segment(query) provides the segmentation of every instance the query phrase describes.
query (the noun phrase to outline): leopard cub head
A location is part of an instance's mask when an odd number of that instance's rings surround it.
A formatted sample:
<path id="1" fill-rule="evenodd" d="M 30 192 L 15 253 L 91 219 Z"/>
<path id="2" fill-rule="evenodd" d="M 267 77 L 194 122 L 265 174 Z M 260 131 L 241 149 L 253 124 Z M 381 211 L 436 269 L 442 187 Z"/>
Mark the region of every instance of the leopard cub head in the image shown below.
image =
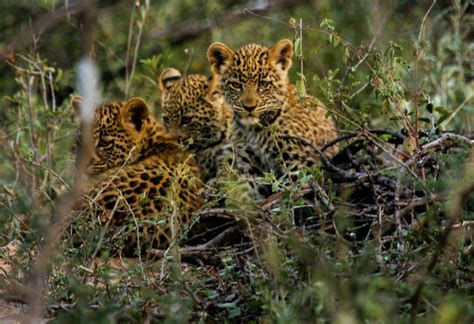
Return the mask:
<path id="1" fill-rule="evenodd" d="M 150 125 L 150 119 L 148 107 L 143 99 L 136 97 L 124 102 L 113 102 L 105 103 L 95 108 L 92 124 L 90 132 L 91 136 L 91 159 L 88 166 L 88 173 L 93 174 L 101 172 L 116 167 L 135 163 L 140 157 L 142 153 L 144 140 L 147 129 Z M 73 97 L 71 104 L 76 114 L 80 115 L 81 111 L 82 99 L 79 97 Z M 79 125 L 78 139 L 85 128 L 82 119 Z"/>
<path id="2" fill-rule="evenodd" d="M 229 130 L 229 121 L 232 119 L 230 109 L 225 104 L 223 96 L 217 91 L 208 77 L 196 74 L 194 75 L 182 76 L 181 72 L 173 68 L 167 68 L 162 72 L 159 82 L 159 86 L 162 94 L 161 98 L 161 102 L 163 110 L 163 120 L 165 125 L 174 137 L 186 145 L 193 151 L 204 149 L 218 142 L 223 140 Z"/>
<path id="3" fill-rule="evenodd" d="M 213 73 L 217 80 L 226 100 L 233 110 L 235 119 L 238 124 L 245 126 L 268 126 L 275 122 L 280 115 L 288 106 L 289 87 L 288 72 L 292 64 L 293 46 L 291 41 L 283 38 L 270 49 L 256 44 L 249 44 L 235 51 L 226 45 L 218 42 L 211 44 L 208 50 L 207 55 Z"/>

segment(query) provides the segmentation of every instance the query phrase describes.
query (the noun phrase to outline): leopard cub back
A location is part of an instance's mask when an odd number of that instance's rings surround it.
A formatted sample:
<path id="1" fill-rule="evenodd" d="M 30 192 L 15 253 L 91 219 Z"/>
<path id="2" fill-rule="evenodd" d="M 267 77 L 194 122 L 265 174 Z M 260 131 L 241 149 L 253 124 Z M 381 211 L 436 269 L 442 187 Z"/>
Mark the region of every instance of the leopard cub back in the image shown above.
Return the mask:
<path id="1" fill-rule="evenodd" d="M 108 238 L 116 249 L 119 236 L 125 245 L 120 249 L 128 254 L 147 249 L 167 246 L 172 238 L 172 223 L 182 224 L 188 221 L 193 211 L 200 207 L 202 201 L 199 194 L 201 185 L 199 167 L 193 158 L 181 148 L 168 131 L 151 115 L 145 102 L 140 98 L 133 98 L 125 102 L 116 102 L 106 103 L 96 108 L 92 125 L 91 138 L 91 157 L 87 170 L 89 177 L 87 194 L 80 207 L 91 206 L 93 218 L 88 219 L 100 227 L 108 228 Z M 72 103 L 74 110 L 79 114 L 81 107 L 81 100 L 76 96 Z M 81 123 L 78 130 L 83 128 Z"/>
<path id="2" fill-rule="evenodd" d="M 181 72 L 173 68 L 167 68 L 161 74 L 159 84 L 162 95 L 161 100 L 164 124 L 176 140 L 180 141 L 195 157 L 203 173 L 203 179 L 207 182 L 219 176 L 223 171 L 225 160 L 229 150 L 229 140 L 232 129 L 232 113 L 219 91 L 213 91 L 212 80 L 203 75 L 194 75 L 182 76 Z"/>

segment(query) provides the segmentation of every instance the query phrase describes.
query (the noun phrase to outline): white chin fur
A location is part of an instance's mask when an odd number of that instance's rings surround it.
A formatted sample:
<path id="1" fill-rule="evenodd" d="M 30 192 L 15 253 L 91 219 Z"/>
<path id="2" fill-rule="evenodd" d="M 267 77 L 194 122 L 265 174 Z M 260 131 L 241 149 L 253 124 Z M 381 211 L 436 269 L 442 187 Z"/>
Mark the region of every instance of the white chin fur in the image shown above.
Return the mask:
<path id="1" fill-rule="evenodd" d="M 240 121 L 242 125 L 249 126 L 255 125 L 259 124 L 259 118 L 255 116 L 251 116 L 247 115 L 248 116 L 240 116 Z"/>

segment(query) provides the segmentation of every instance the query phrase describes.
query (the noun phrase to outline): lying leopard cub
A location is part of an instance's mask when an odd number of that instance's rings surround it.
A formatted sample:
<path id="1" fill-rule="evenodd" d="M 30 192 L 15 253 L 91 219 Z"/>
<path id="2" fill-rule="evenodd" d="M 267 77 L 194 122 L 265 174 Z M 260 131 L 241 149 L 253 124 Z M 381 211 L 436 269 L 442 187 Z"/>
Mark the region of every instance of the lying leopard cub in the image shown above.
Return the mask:
<path id="1" fill-rule="evenodd" d="M 92 157 L 87 169 L 89 177 L 89 190 L 82 207 L 87 204 L 93 207 L 96 225 L 103 228 L 107 226 L 110 239 L 119 235 L 125 242 L 125 253 L 140 251 L 150 247 L 166 247 L 171 239 L 171 214 L 177 215 L 178 225 L 187 222 L 192 212 L 201 206 L 202 201 L 198 193 L 201 186 L 199 169 L 193 158 L 181 149 L 181 147 L 155 118 L 150 115 L 146 104 L 142 98 L 133 98 L 125 102 L 113 102 L 104 104 L 96 108 L 92 128 Z M 71 103 L 76 113 L 80 113 L 80 98 L 75 97 Z M 79 124 L 79 134 L 83 127 Z M 141 234 L 137 239 L 137 232 Z"/>
<path id="2" fill-rule="evenodd" d="M 296 90 L 289 80 L 288 73 L 292 63 L 293 46 L 291 40 L 283 39 L 270 49 L 256 44 L 249 44 L 235 51 L 222 43 L 214 43 L 210 45 L 207 55 L 215 78 L 234 114 L 234 130 L 236 140 L 242 140 L 247 152 L 251 152 L 255 155 L 254 160 L 260 160 L 262 169 L 268 172 L 272 171 L 279 175 L 288 171 L 288 167 L 293 166 L 300 168 L 313 165 L 320 160 L 320 156 L 305 142 L 306 140 L 319 148 L 337 136 L 333 120 L 326 115 L 326 110 L 322 104 L 316 101 L 316 105 L 304 101 L 300 103 Z M 330 147 L 325 153 L 329 155 L 335 154 L 337 147 Z"/>

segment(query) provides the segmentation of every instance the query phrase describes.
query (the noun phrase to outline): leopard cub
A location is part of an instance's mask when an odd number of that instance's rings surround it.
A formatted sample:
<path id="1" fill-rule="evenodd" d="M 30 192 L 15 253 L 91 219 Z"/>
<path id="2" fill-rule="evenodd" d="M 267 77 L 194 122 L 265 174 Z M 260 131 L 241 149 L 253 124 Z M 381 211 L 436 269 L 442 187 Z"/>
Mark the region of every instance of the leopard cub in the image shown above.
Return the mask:
<path id="1" fill-rule="evenodd" d="M 221 175 L 223 171 L 225 160 L 229 155 L 230 147 L 229 140 L 232 129 L 232 113 L 221 94 L 216 91 L 212 91 L 211 81 L 206 76 L 197 74 L 184 76 L 175 68 L 167 68 L 161 74 L 159 84 L 162 95 L 161 100 L 163 111 L 163 122 L 175 139 L 183 143 L 186 147 L 195 157 L 203 173 L 203 180 L 207 182 Z"/>
<path id="2" fill-rule="evenodd" d="M 235 140 L 243 142 L 246 152 L 253 154 L 253 161 L 261 161 L 260 167 L 266 172 L 272 171 L 278 175 L 286 173 L 291 167 L 300 168 L 314 165 L 320 161 L 320 156 L 308 143 L 318 147 L 322 147 L 337 136 L 332 118 L 328 116 L 325 107 L 315 99 L 303 99 L 299 97 L 295 88 L 289 81 L 288 72 L 292 64 L 293 46 L 291 40 L 283 39 L 270 48 L 255 44 L 249 44 L 235 51 L 223 43 L 214 43 L 209 46 L 207 55 L 214 77 L 227 102 L 233 110 Z M 337 147 L 332 147 L 325 151 L 329 155 L 336 153 Z"/>
<path id="3" fill-rule="evenodd" d="M 147 248 L 162 248 L 167 246 L 172 238 L 173 216 L 179 225 L 186 223 L 194 210 L 200 207 L 202 202 L 199 192 L 201 185 L 199 167 L 191 156 L 181 148 L 168 131 L 151 115 L 145 102 L 140 98 L 133 98 L 125 102 L 112 102 L 103 104 L 95 109 L 91 132 L 92 154 L 87 170 L 89 176 L 87 194 L 80 207 L 92 206 L 92 216 L 89 220 L 98 226 L 107 229 L 107 238 L 114 247 L 119 236 L 126 244 L 122 251 L 132 254 Z M 72 102 L 75 112 L 79 114 L 81 109 L 81 98 L 75 97 Z M 79 134 L 84 127 L 82 120 L 79 126 Z"/>

